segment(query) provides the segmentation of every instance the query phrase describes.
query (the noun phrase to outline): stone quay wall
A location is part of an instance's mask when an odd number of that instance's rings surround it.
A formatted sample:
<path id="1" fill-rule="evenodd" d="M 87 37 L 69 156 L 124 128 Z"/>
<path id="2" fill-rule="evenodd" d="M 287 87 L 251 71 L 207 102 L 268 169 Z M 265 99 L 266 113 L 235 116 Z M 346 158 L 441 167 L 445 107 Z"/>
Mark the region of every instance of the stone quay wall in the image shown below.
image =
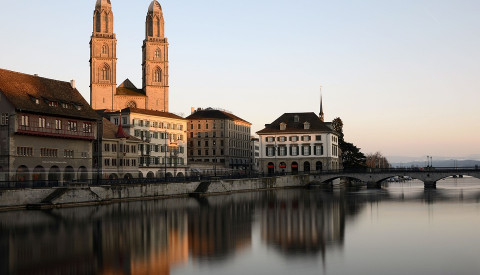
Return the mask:
<path id="1" fill-rule="evenodd" d="M 163 198 L 182 196 L 199 196 L 251 191 L 284 188 L 292 188 L 305 186 L 310 181 L 308 176 L 295 175 L 278 177 L 260 178 L 225 180 L 202 182 L 176 183 L 142 184 L 143 185 L 113 185 L 91 186 L 78 186 L 51 188 L 28 188 L 20 189 L 0 190 L 0 210 L 19 209 L 39 209 L 61 207 L 67 207 L 97 204 L 103 204 L 122 201 Z"/>

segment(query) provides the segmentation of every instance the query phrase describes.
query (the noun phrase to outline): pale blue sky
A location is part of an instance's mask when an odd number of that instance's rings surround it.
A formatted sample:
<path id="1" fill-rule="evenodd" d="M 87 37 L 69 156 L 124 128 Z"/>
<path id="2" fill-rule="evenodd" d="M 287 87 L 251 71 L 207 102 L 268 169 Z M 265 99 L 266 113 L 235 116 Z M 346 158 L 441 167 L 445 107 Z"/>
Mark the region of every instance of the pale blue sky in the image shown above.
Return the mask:
<path id="1" fill-rule="evenodd" d="M 224 108 L 251 122 L 255 132 L 285 112 L 319 112 L 319 85 L 323 86 L 324 107 L 327 121 L 340 116 L 345 124 L 346 139 L 361 147 L 365 153 L 379 151 L 387 155 L 430 155 L 459 156 L 480 153 L 480 1 L 462 0 L 325 1 L 321 0 L 255 0 L 232 1 L 222 0 L 162 0 L 161 4 L 164 12 L 167 37 L 170 43 L 170 111 L 188 115 L 191 106 Z M 62 80 L 76 79 L 78 89 L 89 101 L 89 44 L 95 0 L 70 1 L 0 0 L 0 67 Z M 118 44 L 117 84 L 128 78 L 141 87 L 141 46 L 144 38 L 145 18 L 150 0 L 112 0 Z"/>

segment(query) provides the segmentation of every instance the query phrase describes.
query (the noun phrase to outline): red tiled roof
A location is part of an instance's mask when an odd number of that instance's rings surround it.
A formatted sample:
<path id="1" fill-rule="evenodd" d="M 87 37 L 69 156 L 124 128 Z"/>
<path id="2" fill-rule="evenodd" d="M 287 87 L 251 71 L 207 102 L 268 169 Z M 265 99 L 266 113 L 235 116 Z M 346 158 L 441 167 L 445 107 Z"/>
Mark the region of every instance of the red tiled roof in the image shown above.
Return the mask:
<path id="1" fill-rule="evenodd" d="M 328 127 L 327 123 L 321 121 L 319 117 L 315 113 L 311 112 L 312 113 L 285 113 L 270 124 L 265 125 L 265 128 L 257 132 L 257 134 L 265 134 L 288 133 L 301 133 L 318 132 L 322 132 L 335 133 L 335 131 L 329 127 Z M 280 123 L 286 123 L 286 130 L 280 130 Z M 304 122 L 308 122 L 310 125 L 309 129 L 304 129 Z M 299 117 L 298 118 L 298 122 L 295 122 L 295 116 Z"/>
<path id="2" fill-rule="evenodd" d="M 225 111 L 213 109 L 212 108 L 208 108 L 206 109 L 198 110 L 186 118 L 187 119 L 191 120 L 196 119 L 225 119 L 241 121 L 250 125 L 251 125 L 251 123 L 247 121 L 242 119 L 239 117 Z"/>
<path id="3" fill-rule="evenodd" d="M 110 139 L 125 138 L 132 141 L 141 141 L 141 140 L 124 132 L 122 128 L 122 131 L 124 136 L 117 136 L 117 135 L 119 131 L 120 127 L 118 127 L 107 119 L 103 117 L 103 136 L 101 136 L 105 139 Z"/>
<path id="4" fill-rule="evenodd" d="M 99 117 L 82 96 L 77 89 L 71 87 L 71 83 L 11 71 L 0 68 L 0 92 L 4 94 L 8 101 L 18 110 L 28 112 L 58 116 L 87 119 L 92 120 L 99 119 Z M 49 102 L 56 102 L 58 106 L 49 106 Z M 67 104 L 68 108 L 63 108 L 61 104 Z"/>

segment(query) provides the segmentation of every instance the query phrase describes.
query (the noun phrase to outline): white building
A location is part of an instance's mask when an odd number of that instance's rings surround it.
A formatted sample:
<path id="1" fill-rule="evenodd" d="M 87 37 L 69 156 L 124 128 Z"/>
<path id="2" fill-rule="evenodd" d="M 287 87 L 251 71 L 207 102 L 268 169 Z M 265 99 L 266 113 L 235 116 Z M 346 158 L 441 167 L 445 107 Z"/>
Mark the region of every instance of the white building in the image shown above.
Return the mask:
<path id="1" fill-rule="evenodd" d="M 259 168 L 260 149 L 260 142 L 259 138 L 253 137 L 252 135 L 250 145 L 250 158 L 251 156 L 250 165 L 251 165 L 250 169 L 253 171 L 259 171 L 260 166 Z"/>
<path id="2" fill-rule="evenodd" d="M 291 173 L 341 169 L 341 164 L 340 153 L 338 145 L 338 134 L 330 127 L 330 123 L 323 122 L 323 116 L 318 116 L 312 112 L 310 113 L 286 113 L 281 116 L 270 124 L 266 124 L 264 129 L 256 133 L 260 136 L 260 157 L 259 161 L 260 171 L 266 173 L 284 172 Z"/>
<path id="3" fill-rule="evenodd" d="M 174 177 L 182 177 L 186 176 L 187 158 L 187 120 L 177 115 L 171 113 L 165 112 L 132 108 L 126 108 L 119 112 L 112 112 L 103 114 L 112 122 L 116 125 L 120 125 L 120 121 L 125 132 L 144 141 L 138 147 L 140 177 L 155 178 Z"/>

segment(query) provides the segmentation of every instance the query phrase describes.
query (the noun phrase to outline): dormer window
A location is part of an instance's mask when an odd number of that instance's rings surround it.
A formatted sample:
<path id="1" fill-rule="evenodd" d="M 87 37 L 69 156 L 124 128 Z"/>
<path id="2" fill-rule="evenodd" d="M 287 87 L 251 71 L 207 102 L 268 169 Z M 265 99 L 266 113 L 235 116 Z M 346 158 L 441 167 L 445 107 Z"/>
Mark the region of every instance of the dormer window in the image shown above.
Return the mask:
<path id="1" fill-rule="evenodd" d="M 294 117 L 294 122 L 299 122 L 299 117 L 300 116 L 296 115 Z"/>
<path id="2" fill-rule="evenodd" d="M 281 124 L 280 122 L 280 130 L 284 131 L 285 129 L 286 131 L 286 124 L 282 122 Z"/>
<path id="3" fill-rule="evenodd" d="M 34 96 L 29 95 L 30 99 L 36 104 L 38 105 L 40 102 L 40 100 L 39 99 L 34 97 Z"/>
<path id="4" fill-rule="evenodd" d="M 305 122 L 304 125 L 304 129 L 306 130 L 310 129 L 310 123 L 309 122 Z"/>

